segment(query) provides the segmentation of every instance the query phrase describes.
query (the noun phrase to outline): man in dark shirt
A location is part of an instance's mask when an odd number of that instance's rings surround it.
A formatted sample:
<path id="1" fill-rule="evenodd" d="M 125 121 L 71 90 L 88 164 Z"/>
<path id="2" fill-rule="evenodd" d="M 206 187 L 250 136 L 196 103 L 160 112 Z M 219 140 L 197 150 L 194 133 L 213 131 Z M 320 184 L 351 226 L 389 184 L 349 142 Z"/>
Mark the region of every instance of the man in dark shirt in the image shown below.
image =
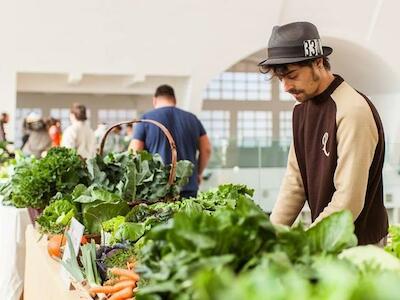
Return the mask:
<path id="1" fill-rule="evenodd" d="M 176 144 L 177 150 L 178 160 L 188 160 L 194 163 L 195 167 L 188 184 L 182 188 L 181 196 L 185 198 L 196 196 L 202 176 L 203 172 L 206 167 L 211 154 L 211 145 L 209 139 L 203 126 L 199 120 L 194 114 L 180 109 L 176 107 L 176 100 L 174 91 L 172 87 L 167 85 L 161 85 L 157 89 L 153 98 L 153 104 L 154 110 L 148 112 L 143 115 L 142 119 L 148 119 L 157 121 L 164 125 L 170 132 Z M 171 153 L 169 144 L 167 139 L 161 130 L 153 124 L 144 123 L 140 123 L 135 126 L 133 140 L 131 143 L 130 148 L 136 151 L 145 149 L 152 153 L 159 153 L 165 164 L 171 164 Z"/>

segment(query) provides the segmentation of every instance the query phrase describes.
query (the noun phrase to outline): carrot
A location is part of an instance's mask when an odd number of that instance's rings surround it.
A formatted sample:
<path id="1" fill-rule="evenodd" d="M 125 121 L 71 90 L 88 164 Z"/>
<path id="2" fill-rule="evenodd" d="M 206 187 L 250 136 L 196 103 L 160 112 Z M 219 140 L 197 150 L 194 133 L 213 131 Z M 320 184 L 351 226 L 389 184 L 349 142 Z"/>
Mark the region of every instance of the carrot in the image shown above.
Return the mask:
<path id="1" fill-rule="evenodd" d="M 117 292 L 111 296 L 108 300 L 124 300 L 133 296 L 133 291 L 132 287 L 127 287 Z"/>
<path id="2" fill-rule="evenodd" d="M 132 279 L 128 277 L 124 276 L 120 276 L 118 277 L 112 278 L 103 283 L 104 286 L 114 285 L 119 282 L 128 281 L 132 281 Z"/>
<path id="3" fill-rule="evenodd" d="M 126 280 L 131 280 L 133 279 L 127 276 L 119 276 L 119 280 L 121 281 Z"/>
<path id="4" fill-rule="evenodd" d="M 62 253 L 61 252 L 61 247 L 65 245 L 66 243 L 66 238 L 65 236 L 61 234 L 56 234 L 58 235 L 53 235 L 49 240 L 47 246 L 48 252 L 51 257 L 57 257 L 61 258 Z"/>
<path id="5" fill-rule="evenodd" d="M 122 281 L 114 285 L 114 289 L 115 288 L 119 290 L 129 287 L 133 287 L 132 288 L 136 287 L 136 282 L 132 280 L 125 280 L 127 281 Z"/>
<path id="6" fill-rule="evenodd" d="M 130 270 L 134 269 L 136 265 L 136 262 L 127 262 L 127 269 Z"/>
<path id="7" fill-rule="evenodd" d="M 120 276 L 124 276 L 128 277 L 133 280 L 135 281 L 139 281 L 140 278 L 138 274 L 132 271 L 126 269 L 116 268 L 112 268 L 111 271 L 112 274 Z"/>
<path id="8" fill-rule="evenodd" d="M 132 280 L 128 281 L 123 281 L 116 284 L 112 286 L 106 286 L 92 287 L 90 290 L 90 292 L 97 293 L 112 294 L 127 288 L 133 289 L 136 285 L 136 283 Z"/>
<path id="9" fill-rule="evenodd" d="M 91 292 L 89 293 L 99 293 L 110 294 L 113 290 L 113 286 L 97 286 L 95 287 L 91 287 L 89 291 Z"/>

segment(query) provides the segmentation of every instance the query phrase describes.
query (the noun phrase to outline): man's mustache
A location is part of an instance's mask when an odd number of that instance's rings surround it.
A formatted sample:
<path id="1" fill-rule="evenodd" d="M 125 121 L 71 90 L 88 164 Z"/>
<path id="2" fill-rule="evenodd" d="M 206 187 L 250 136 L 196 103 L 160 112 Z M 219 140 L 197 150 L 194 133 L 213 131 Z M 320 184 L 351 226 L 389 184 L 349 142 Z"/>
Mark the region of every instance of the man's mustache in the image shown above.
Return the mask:
<path id="1" fill-rule="evenodd" d="M 303 92 L 303 90 L 290 89 L 289 91 L 288 89 L 288 93 L 295 95 L 299 94 Z"/>

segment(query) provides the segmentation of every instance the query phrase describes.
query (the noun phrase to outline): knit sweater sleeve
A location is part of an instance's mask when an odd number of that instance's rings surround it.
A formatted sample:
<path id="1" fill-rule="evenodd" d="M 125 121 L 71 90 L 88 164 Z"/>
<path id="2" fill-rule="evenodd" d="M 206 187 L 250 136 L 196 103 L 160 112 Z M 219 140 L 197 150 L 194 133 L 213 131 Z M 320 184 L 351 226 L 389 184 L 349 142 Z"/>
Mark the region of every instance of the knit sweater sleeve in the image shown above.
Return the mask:
<path id="1" fill-rule="evenodd" d="M 278 197 L 270 217 L 271 222 L 275 224 L 292 225 L 303 207 L 306 199 L 302 178 L 300 172 L 294 147 L 294 143 L 290 147 L 287 166 L 286 172 L 282 183 Z"/>

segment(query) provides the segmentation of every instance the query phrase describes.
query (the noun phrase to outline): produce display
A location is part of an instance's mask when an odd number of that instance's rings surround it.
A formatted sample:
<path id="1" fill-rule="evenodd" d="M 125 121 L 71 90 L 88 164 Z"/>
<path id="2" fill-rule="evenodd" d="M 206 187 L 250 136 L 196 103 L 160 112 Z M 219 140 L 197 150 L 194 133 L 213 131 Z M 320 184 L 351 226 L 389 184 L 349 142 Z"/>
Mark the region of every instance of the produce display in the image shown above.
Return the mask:
<path id="1" fill-rule="evenodd" d="M 78 156 L 74 150 L 63 148 L 52 148 L 44 159 L 37 159 L 30 157 L 20 160 L 14 168 L 14 174 L 4 186 L 2 190 L 6 190 L 4 202 L 17 207 L 31 207 L 37 209 L 42 209 L 46 207 L 57 193 L 61 193 L 68 194 L 72 192 L 75 186 L 81 182 L 88 183 L 88 175 L 85 166 L 85 162 Z"/>
<path id="2" fill-rule="evenodd" d="M 187 183 L 188 179 L 192 172 L 193 166 L 190 161 L 181 161 L 177 163 L 175 184 L 171 186 L 168 181 L 170 167 L 163 164 L 159 155 L 151 155 L 145 151 L 135 155 L 129 152 L 119 153 L 111 153 L 103 157 L 98 156 L 92 159 L 85 161 L 79 157 L 74 149 L 58 148 L 52 148 L 43 159 L 37 159 L 30 157 L 20 159 L 16 165 L 12 176 L 0 186 L 0 190 L 4 204 L 19 207 L 30 207 L 44 211 L 37 220 L 43 233 L 56 234 L 64 231 L 73 216 L 83 223 L 88 233 L 93 234 L 100 234 L 102 222 L 120 215 L 125 215 L 131 210 L 130 203 L 139 200 L 145 203 L 174 200 L 179 194 L 180 188 Z"/>
<path id="3" fill-rule="evenodd" d="M 0 143 L 0 180 L 10 177 L 9 176 L 10 171 L 12 171 L 13 166 L 15 163 L 15 158 L 14 160 L 15 155 L 14 153 L 10 153 L 7 147 L 9 144 L 9 142 L 3 141 L 1 142 Z"/>
<path id="4" fill-rule="evenodd" d="M 4 204 L 41 209 L 41 214 L 37 219 L 38 230 L 47 236 L 49 256 L 59 259 L 68 246 L 72 254 L 70 259 L 60 262 L 69 273 L 73 281 L 86 287 L 88 296 L 94 299 L 120 299 L 159 300 L 164 299 L 193 300 L 332 299 L 398 299 L 400 294 L 400 227 L 390 227 L 391 239 L 385 250 L 375 246 L 358 246 L 351 213 L 346 211 L 335 213 L 308 229 L 299 223 L 292 228 L 272 225 L 267 215 L 253 200 L 253 191 L 244 185 L 226 184 L 199 194 L 197 198 L 179 199 L 179 191 L 191 174 L 193 166 L 189 161 L 177 162 L 177 176 L 174 185 L 167 184 L 171 166 L 165 166 L 159 156 L 146 153 L 114 153 L 84 161 L 72 150 L 59 148 L 50 151 L 45 158 L 39 160 L 27 158 L 17 162 L 14 173 L 0 188 Z M 73 217 L 85 225 L 85 234 L 78 253 L 74 253 L 71 238 L 66 231 Z"/>
<path id="5" fill-rule="evenodd" d="M 6 162 L 7 161 L 12 158 L 12 153 L 11 155 L 7 148 L 7 147 L 9 144 L 9 142 L 3 141 L 1 141 L 0 144 L 0 164 L 2 164 Z"/>

